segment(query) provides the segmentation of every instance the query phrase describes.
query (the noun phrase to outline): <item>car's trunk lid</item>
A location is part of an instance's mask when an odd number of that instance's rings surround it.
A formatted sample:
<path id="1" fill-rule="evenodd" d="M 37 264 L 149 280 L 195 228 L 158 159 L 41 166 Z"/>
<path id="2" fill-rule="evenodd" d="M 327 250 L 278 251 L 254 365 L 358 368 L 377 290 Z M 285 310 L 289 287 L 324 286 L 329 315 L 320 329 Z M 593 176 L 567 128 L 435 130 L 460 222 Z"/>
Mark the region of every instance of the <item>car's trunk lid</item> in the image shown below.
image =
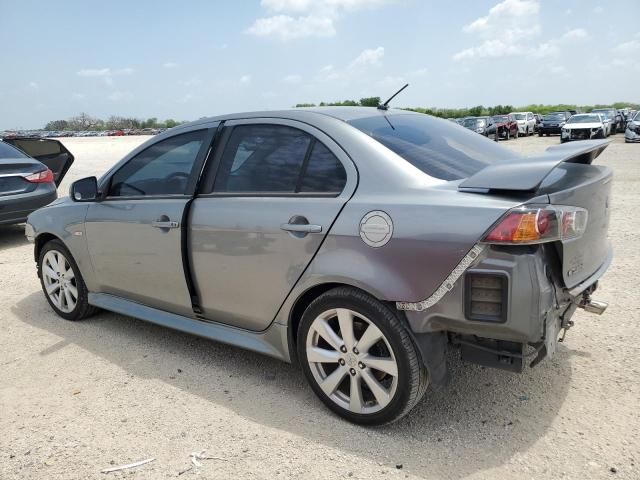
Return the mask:
<path id="1" fill-rule="evenodd" d="M 566 287 L 571 288 L 584 281 L 596 272 L 601 265 L 606 262 L 610 254 L 610 247 L 607 235 L 610 211 L 610 199 L 612 179 L 612 172 L 608 167 L 590 164 L 607 146 L 609 141 L 586 141 L 548 148 L 546 155 L 539 157 L 519 159 L 510 164 L 503 163 L 491 165 L 460 183 L 459 190 L 468 192 L 530 195 L 530 199 L 522 203 L 528 203 L 532 201 L 539 202 L 541 197 L 547 196 L 549 204 L 580 207 L 588 210 L 588 219 L 585 232 L 578 238 L 556 242 L 557 249 L 561 263 L 562 275 Z"/>
<path id="2" fill-rule="evenodd" d="M 45 168 L 43 164 L 35 160 L 24 158 L 16 159 L 0 159 L 0 197 L 5 196 L 29 192 L 35 188 L 35 184 L 29 182 L 23 177 L 41 171 Z"/>

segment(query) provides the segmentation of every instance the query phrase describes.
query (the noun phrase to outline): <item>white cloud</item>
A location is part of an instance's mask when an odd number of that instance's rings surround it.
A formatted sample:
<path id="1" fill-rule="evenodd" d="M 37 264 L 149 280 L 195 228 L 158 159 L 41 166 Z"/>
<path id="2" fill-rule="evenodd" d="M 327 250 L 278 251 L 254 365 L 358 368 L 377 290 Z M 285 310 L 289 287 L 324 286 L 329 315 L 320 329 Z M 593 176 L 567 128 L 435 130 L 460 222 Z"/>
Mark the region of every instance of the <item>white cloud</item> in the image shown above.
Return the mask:
<path id="1" fill-rule="evenodd" d="M 537 0 L 504 0 L 490 9 L 488 15 L 478 18 L 473 22 L 463 27 L 463 31 L 467 33 L 490 33 L 492 34 L 500 32 L 508 36 L 516 34 L 530 34 L 538 31 L 537 16 L 540 6 Z"/>
<path id="2" fill-rule="evenodd" d="M 111 68 L 89 69 L 82 69 L 76 72 L 78 76 L 93 77 L 104 77 L 109 76 L 130 75 L 134 73 L 134 69 L 129 67 L 118 69 L 112 70 Z"/>
<path id="3" fill-rule="evenodd" d="M 373 65 L 379 65 L 384 55 L 384 48 L 380 46 L 374 49 L 366 49 L 355 58 L 351 63 L 351 67 L 357 67 Z"/>
<path id="4" fill-rule="evenodd" d="M 83 101 L 86 97 L 86 95 L 81 93 L 73 93 L 72 96 L 73 99 L 77 101 Z"/>
<path id="5" fill-rule="evenodd" d="M 310 37 L 330 37 L 335 35 L 336 31 L 333 23 L 333 19 L 328 17 L 319 17 L 312 15 L 294 18 L 288 15 L 278 15 L 270 17 L 262 18 L 257 19 L 245 32 L 259 37 L 274 36 L 284 41 L 301 38 Z"/>
<path id="6" fill-rule="evenodd" d="M 293 75 L 288 75 L 283 78 L 283 82 L 290 84 L 298 84 L 302 81 L 302 77 L 301 76 L 296 74 L 291 74 Z"/>
<path id="7" fill-rule="evenodd" d="M 177 63 L 169 61 L 170 62 L 165 62 L 163 65 L 164 68 L 171 69 L 177 68 L 179 66 Z"/>
<path id="8" fill-rule="evenodd" d="M 104 68 L 100 69 L 83 69 L 78 71 L 76 75 L 88 77 L 103 76 L 107 76 L 111 74 L 111 69 L 107 68 Z"/>
<path id="9" fill-rule="evenodd" d="M 390 3 L 396 0 L 262 0 L 260 5 L 274 15 L 256 19 L 244 32 L 261 38 L 270 36 L 278 38 L 283 41 L 309 37 L 331 37 L 336 35 L 335 21 L 345 12 L 351 12 L 361 9 L 379 6 L 386 3 Z"/>
<path id="10" fill-rule="evenodd" d="M 640 53 L 640 39 L 632 39 L 632 40 L 620 44 L 616 46 L 613 50 L 614 54 L 619 55 L 632 55 Z"/>
<path id="11" fill-rule="evenodd" d="M 564 39 L 580 39 L 585 38 L 589 36 L 586 30 L 581 28 L 578 28 L 567 31 L 562 37 Z"/>
<path id="12" fill-rule="evenodd" d="M 242 84 L 249 84 L 251 81 L 251 76 L 245 74 L 240 77 L 239 82 Z"/>
<path id="13" fill-rule="evenodd" d="M 39 86 L 36 81 L 32 81 L 28 83 L 28 86 L 32 89 L 36 90 L 40 87 Z"/>

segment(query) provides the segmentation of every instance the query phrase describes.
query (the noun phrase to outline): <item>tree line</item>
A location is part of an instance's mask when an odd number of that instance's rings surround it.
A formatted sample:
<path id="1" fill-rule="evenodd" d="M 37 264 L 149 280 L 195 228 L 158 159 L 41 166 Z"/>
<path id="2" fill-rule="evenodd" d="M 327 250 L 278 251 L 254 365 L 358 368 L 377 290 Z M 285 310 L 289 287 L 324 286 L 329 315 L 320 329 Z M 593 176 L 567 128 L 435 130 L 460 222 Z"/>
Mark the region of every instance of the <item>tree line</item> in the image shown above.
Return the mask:
<path id="1" fill-rule="evenodd" d="M 603 105 L 599 104 L 593 105 L 559 104 L 532 104 L 523 106 L 515 107 L 511 105 L 497 105 L 488 107 L 480 105 L 471 107 L 463 108 L 411 107 L 403 109 L 445 118 L 459 118 L 471 116 L 490 116 L 509 113 L 516 111 L 530 111 L 544 115 L 552 112 L 574 110 L 581 112 L 588 112 L 596 108 L 613 107 L 619 109 L 629 107 L 636 110 L 640 110 L 640 104 L 625 102 L 616 102 L 611 105 Z M 321 102 L 317 105 L 313 103 L 302 103 L 294 105 L 297 108 L 304 107 L 327 106 L 364 106 L 377 107 L 380 103 L 380 97 L 367 97 L 359 100 L 348 100 L 332 102 Z"/>
<path id="2" fill-rule="evenodd" d="M 169 119 L 160 121 L 155 117 L 144 119 L 140 119 L 132 117 L 112 116 L 105 120 L 91 116 L 83 112 L 78 115 L 65 120 L 56 120 L 50 121 L 45 125 L 44 130 L 51 131 L 92 131 L 115 130 L 155 128 L 171 128 L 185 122 Z"/>

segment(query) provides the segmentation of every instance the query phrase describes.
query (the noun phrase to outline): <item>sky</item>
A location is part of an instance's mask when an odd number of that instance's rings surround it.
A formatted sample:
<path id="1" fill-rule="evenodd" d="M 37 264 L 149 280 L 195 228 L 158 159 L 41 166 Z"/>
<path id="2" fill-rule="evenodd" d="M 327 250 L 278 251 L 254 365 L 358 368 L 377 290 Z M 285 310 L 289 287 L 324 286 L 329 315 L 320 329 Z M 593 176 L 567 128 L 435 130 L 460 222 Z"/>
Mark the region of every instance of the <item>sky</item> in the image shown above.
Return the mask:
<path id="1" fill-rule="evenodd" d="M 110 0 L 105 2 L 0 0 L 0 46 L 0 129 L 43 127 L 48 120 L 68 118 L 81 112 L 102 118 L 112 115 L 186 120 L 232 112 L 287 108 L 296 104 L 379 96 L 385 99 L 407 82 L 411 85 L 392 104 L 398 107 L 462 107 L 478 105 L 548 103 L 592 104 L 619 101 L 640 102 L 640 0 L 461 0 L 444 2 L 425 0 L 335 0 L 149 1 Z"/>

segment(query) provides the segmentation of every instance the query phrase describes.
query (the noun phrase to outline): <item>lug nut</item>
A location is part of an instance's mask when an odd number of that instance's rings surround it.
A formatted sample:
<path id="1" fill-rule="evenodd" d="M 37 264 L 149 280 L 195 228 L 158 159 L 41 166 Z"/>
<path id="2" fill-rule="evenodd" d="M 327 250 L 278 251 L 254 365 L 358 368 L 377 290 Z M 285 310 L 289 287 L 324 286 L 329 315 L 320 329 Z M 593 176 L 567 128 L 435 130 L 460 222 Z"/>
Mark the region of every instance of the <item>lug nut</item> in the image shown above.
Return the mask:
<path id="1" fill-rule="evenodd" d="M 353 347 L 353 353 L 357 355 L 358 353 L 359 355 L 359 352 L 357 348 L 355 347 Z"/>
<path id="2" fill-rule="evenodd" d="M 358 365 L 360 369 L 364 369 L 365 368 L 365 364 L 361 362 L 359 362 Z"/>
<path id="3" fill-rule="evenodd" d="M 356 370 L 352 368 L 350 370 L 350 374 L 353 376 L 357 375 L 356 374 Z"/>
<path id="4" fill-rule="evenodd" d="M 346 345 L 345 347 L 344 345 L 340 347 L 340 351 L 344 353 L 348 352 L 347 351 Z"/>
<path id="5" fill-rule="evenodd" d="M 345 364 L 345 360 L 341 358 L 339 360 L 339 364 L 342 366 L 346 365 Z"/>

